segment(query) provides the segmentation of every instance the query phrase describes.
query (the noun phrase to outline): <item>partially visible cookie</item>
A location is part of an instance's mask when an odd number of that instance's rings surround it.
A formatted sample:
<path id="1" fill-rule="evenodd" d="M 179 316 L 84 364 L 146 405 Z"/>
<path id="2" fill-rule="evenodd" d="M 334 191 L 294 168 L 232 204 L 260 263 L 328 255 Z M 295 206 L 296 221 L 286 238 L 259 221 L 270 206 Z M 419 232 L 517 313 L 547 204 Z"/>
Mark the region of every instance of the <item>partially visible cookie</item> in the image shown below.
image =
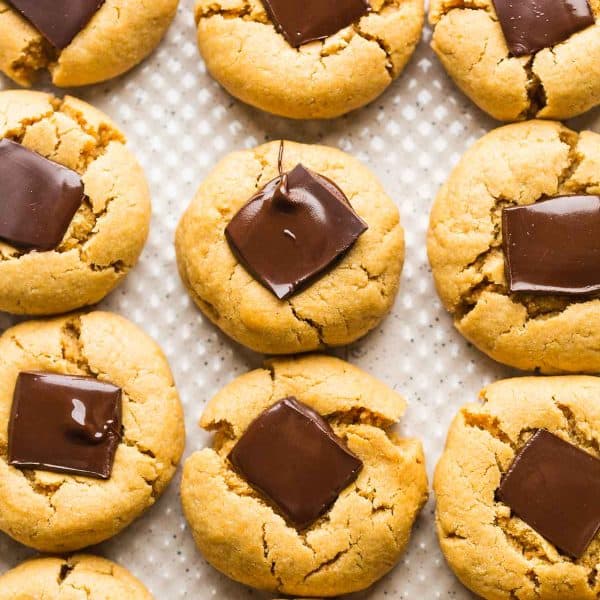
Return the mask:
<path id="1" fill-rule="evenodd" d="M 29 560 L 0 576 L 0 600 L 23 600 L 34 599 L 53 600 L 68 600 L 79 598 L 80 591 L 86 597 L 95 600 L 152 600 L 152 596 L 141 582 L 130 574 L 126 569 L 106 559 L 94 556 L 81 554 L 63 558 L 46 557 Z"/>
<path id="2" fill-rule="evenodd" d="M 264 368 L 247 373 L 228 385 L 208 403 L 200 425 L 215 432 L 213 447 L 193 453 L 185 464 L 181 490 L 184 511 L 199 549 L 212 565 L 233 579 L 256 588 L 297 596 L 335 596 L 366 588 L 393 568 L 408 543 L 412 526 L 427 497 L 427 484 L 422 447 L 420 441 L 400 437 L 388 430 L 404 413 L 405 402 L 399 395 L 356 367 L 337 359 L 316 354 L 301 358 L 269 361 Z M 250 485 L 239 469 L 247 469 L 253 461 L 267 459 L 281 460 L 297 476 L 288 485 L 295 485 L 305 474 L 300 466 L 302 457 L 312 464 L 311 484 L 287 500 L 287 510 L 301 511 L 311 504 L 320 485 L 330 479 L 319 470 L 330 461 L 331 455 L 323 454 L 318 435 L 308 445 L 301 441 L 310 427 L 305 423 L 289 430 L 291 445 L 296 447 L 298 455 L 283 447 L 277 453 L 253 452 L 250 444 L 260 444 L 260 428 L 250 425 L 265 414 L 272 419 L 279 400 L 292 398 L 317 420 L 324 419 L 320 426 L 327 436 L 334 435 L 363 465 L 354 479 L 312 523 L 302 527 L 292 524 L 288 512 L 283 512 L 274 497 L 285 498 L 289 488 L 277 480 L 287 469 L 270 472 L 255 468 L 254 477 L 268 475 L 261 490 L 275 482 L 275 496 L 267 496 Z M 262 421 L 269 432 L 262 442 L 269 445 L 273 439 L 283 437 L 285 447 L 288 436 Z M 278 423 L 285 431 L 296 419 L 289 411 Z"/>
<path id="3" fill-rule="evenodd" d="M 592 131 L 577 133 L 556 122 L 531 121 L 499 128 L 486 135 L 467 151 L 438 194 L 431 212 L 428 240 L 428 253 L 437 289 L 444 305 L 452 315 L 457 329 L 481 350 L 496 360 L 523 370 L 538 370 L 544 373 L 600 371 L 600 273 L 597 268 L 600 249 L 600 136 Z M 508 220 L 517 206 L 530 212 L 523 220 Z M 533 280 L 523 286 L 520 278 L 525 274 Z M 539 219 L 543 210 L 547 213 L 545 219 Z"/>
<path id="4" fill-rule="evenodd" d="M 436 469 L 434 487 L 437 502 L 436 513 L 437 532 L 442 550 L 451 568 L 467 587 L 486 600 L 535 600 L 539 599 L 594 600 L 600 596 L 600 580 L 597 575 L 600 552 L 600 511 L 597 492 L 589 499 L 590 490 L 600 488 L 600 378 L 585 376 L 513 378 L 492 384 L 481 392 L 481 403 L 468 404 L 461 409 L 451 425 L 445 449 Z M 570 556 L 565 549 L 559 549 L 547 536 L 556 534 L 568 547 L 580 534 L 574 528 L 580 517 L 572 512 L 597 513 L 583 538 L 592 540 L 577 558 Z M 520 499 L 520 506 L 511 499 L 513 507 L 501 499 L 507 493 L 506 480 L 520 468 L 515 458 L 518 454 L 524 467 L 526 497 Z M 538 446 L 536 459 L 523 453 L 532 450 L 534 438 L 541 430 L 545 439 L 554 440 L 549 450 L 547 443 Z M 566 464 L 576 455 L 575 464 L 585 466 L 564 470 L 556 466 L 566 450 Z M 586 468 L 597 474 L 588 480 L 590 487 L 580 484 L 586 477 L 581 474 Z M 537 513 L 537 523 L 526 522 L 529 510 Z M 558 456 L 553 449 L 554 444 L 562 447 Z M 548 462 L 538 459 L 547 452 Z"/>
<path id="5" fill-rule="evenodd" d="M 182 409 L 168 364 L 156 343 L 129 321 L 112 313 L 92 312 L 43 321 L 28 321 L 7 330 L 0 339 L 0 530 L 22 543 L 44 552 L 68 552 L 101 542 L 120 532 L 155 502 L 173 477 L 184 447 L 184 430 Z M 82 394 L 65 395 L 64 386 L 75 386 Z M 51 374 L 50 381 L 41 381 L 43 373 Z M 108 467 L 108 471 L 97 472 L 97 465 Z M 66 375 L 80 377 L 74 380 L 64 379 Z M 30 439 L 37 439 L 38 443 L 26 443 Z M 115 438 L 118 443 L 113 458 Z"/>
<path id="6" fill-rule="evenodd" d="M 149 189 L 142 169 L 125 144 L 124 136 L 108 117 L 88 104 L 69 96 L 61 100 L 48 94 L 30 91 L 0 91 L 0 143 L 16 142 L 35 159 L 37 155 L 48 159 L 47 168 L 59 165 L 76 180 L 83 183 L 83 200 L 78 203 L 74 216 L 67 215 L 66 231 L 53 248 L 27 247 L 0 239 L 0 310 L 17 314 L 44 315 L 65 312 L 98 302 L 122 280 L 136 263 L 145 243 L 149 229 L 151 210 Z M 5 196 L 0 204 L 0 221 L 5 235 L 23 228 L 31 228 L 38 217 L 38 235 L 54 224 L 59 217 L 58 207 L 47 206 L 48 215 L 40 217 L 39 207 L 32 214 L 11 212 L 10 201 L 18 208 L 20 196 L 26 197 L 32 187 L 26 179 L 32 175 L 24 171 L 18 180 L 8 152 L 0 157 Z M 40 206 L 51 201 L 44 179 L 39 177 L 39 190 L 33 198 L 33 204 Z M 21 209 L 31 204 L 21 200 Z M 57 186 L 59 198 L 61 186 Z"/>
<path id="7" fill-rule="evenodd" d="M 35 81 L 40 70 L 50 70 L 53 84 L 60 87 L 82 86 L 111 79 L 131 69 L 152 52 L 162 38 L 176 14 L 178 0 L 154 0 L 148 3 L 141 0 L 57 0 L 38 9 L 35 2 L 20 0 L 0 0 L 0 70 L 20 85 L 31 86 Z"/>
<path id="8" fill-rule="evenodd" d="M 347 344 L 359 338 L 375 327 L 389 311 L 397 293 L 404 256 L 404 238 L 397 208 L 370 171 L 349 155 L 333 148 L 287 142 L 283 144 L 283 171 L 290 173 L 299 163 L 318 176 L 326 197 L 344 218 L 349 228 L 339 226 L 339 218 L 321 218 L 324 206 L 310 194 L 312 204 L 305 202 L 307 195 L 303 192 L 291 198 L 291 212 L 285 208 L 260 223 L 266 229 L 262 239 L 256 227 L 232 231 L 232 221 L 248 223 L 247 216 L 267 214 L 248 207 L 250 201 L 277 184 L 280 142 L 272 142 L 253 149 L 233 153 L 224 158 L 206 178 L 180 222 L 176 233 L 176 247 L 179 272 L 193 299 L 210 320 L 235 340 L 259 352 L 280 354 L 300 352 Z M 296 278 L 298 265 L 306 262 L 309 272 L 333 248 L 339 256 L 300 287 Z M 272 271 L 280 261 L 283 265 L 276 274 L 283 280 L 287 274 L 294 280 L 280 295 L 276 285 L 267 289 L 265 277 L 260 282 L 260 270 Z M 254 241 L 255 268 L 251 273 L 239 258 L 244 240 Z M 298 222 L 292 218 L 286 227 L 286 215 L 295 215 L 293 206 L 303 206 Z M 359 236 L 351 244 L 347 229 L 351 229 Z M 277 207 L 277 198 L 273 204 L 264 203 L 263 208 Z M 315 221 L 310 226 L 302 216 L 308 216 Z M 340 240 L 332 241 L 334 233 Z"/>
<path id="9" fill-rule="evenodd" d="M 312 0 L 311 5 L 283 3 L 279 1 L 243 0 L 223 1 L 197 0 L 195 11 L 200 51 L 210 73 L 234 96 L 245 102 L 268 112 L 287 117 L 300 119 L 336 117 L 369 103 L 382 93 L 403 70 L 420 39 L 424 18 L 424 0 L 399 0 L 393 3 L 382 0 L 348 0 L 326 3 Z M 324 32 L 326 37 L 294 47 L 293 40 L 299 30 L 308 30 L 304 39 L 314 37 Z M 330 28 L 314 32 L 309 16 L 315 14 L 315 20 L 330 22 Z M 273 19 L 280 3 L 287 19 L 282 19 L 283 25 Z M 336 9 L 337 15 L 318 14 L 323 8 Z"/>
<path id="10" fill-rule="evenodd" d="M 597 67 L 600 57 L 600 27 L 596 21 L 600 13 L 600 2 L 593 0 L 566 1 L 562 0 L 508 2 L 504 0 L 477 0 L 468 2 L 452 0 L 431 0 L 429 20 L 433 28 L 432 47 L 449 74 L 461 90 L 483 110 L 495 118 L 504 121 L 513 121 L 530 118 L 568 119 L 586 111 L 600 103 L 600 72 Z M 499 19 L 496 4 L 503 5 L 504 26 L 509 30 L 517 31 L 521 39 L 510 44 L 503 31 L 503 19 Z M 530 51 L 531 46 L 539 48 L 534 42 L 540 38 L 548 40 L 550 46 Z M 566 29 L 576 19 L 570 15 L 578 15 L 580 23 L 571 30 Z M 550 28 L 550 32 L 538 30 L 545 26 Z M 519 15 L 510 14 L 513 8 Z"/>

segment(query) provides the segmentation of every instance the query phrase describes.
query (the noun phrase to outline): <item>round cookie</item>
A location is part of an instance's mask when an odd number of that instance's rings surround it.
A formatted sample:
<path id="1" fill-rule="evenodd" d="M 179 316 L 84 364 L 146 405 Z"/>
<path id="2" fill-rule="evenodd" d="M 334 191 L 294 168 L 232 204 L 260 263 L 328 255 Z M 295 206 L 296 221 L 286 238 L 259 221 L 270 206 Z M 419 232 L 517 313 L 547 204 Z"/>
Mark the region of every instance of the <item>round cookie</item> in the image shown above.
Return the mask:
<path id="1" fill-rule="evenodd" d="M 185 464 L 181 489 L 183 508 L 198 547 L 212 565 L 233 579 L 256 588 L 297 596 L 335 596 L 366 588 L 394 567 L 408 542 L 412 526 L 428 495 L 423 452 L 419 441 L 400 437 L 388 430 L 402 415 L 406 403 L 396 393 L 361 370 L 339 359 L 318 355 L 310 355 L 302 358 L 271 360 L 264 367 L 245 374 L 228 385 L 209 402 L 202 417 L 201 426 L 216 433 L 212 447 L 193 453 Z M 363 463 L 363 468 L 355 482 L 343 490 L 329 511 L 307 529 L 299 531 L 290 525 L 234 470 L 226 457 L 253 420 L 279 400 L 290 395 L 319 413 Z"/>
<path id="2" fill-rule="evenodd" d="M 231 0 L 216 3 L 210 0 L 197 0 L 195 10 L 199 47 L 209 72 L 231 94 L 244 102 L 271 113 L 295 119 L 334 118 L 369 103 L 381 94 L 402 72 L 420 39 L 424 18 L 424 0 L 370 1 L 371 11 L 354 23 L 322 41 L 311 42 L 295 48 L 277 31 L 261 0 Z"/>
<path id="3" fill-rule="evenodd" d="M 600 299 L 592 296 L 571 297 L 562 295 L 514 293 L 509 292 L 502 241 L 502 209 L 514 205 L 529 205 L 552 196 L 600 193 L 600 135 L 589 131 L 576 133 L 558 123 L 541 121 L 504 126 L 487 134 L 467 151 L 436 198 L 431 214 L 428 238 L 428 253 L 437 289 L 443 303 L 452 315 L 457 329 L 478 348 L 499 362 L 524 370 L 537 370 L 544 373 L 600 371 Z"/>
<path id="4" fill-rule="evenodd" d="M 495 494 L 503 476 L 534 430 L 543 428 L 594 456 L 599 458 L 600 428 L 600 379 L 586 376 L 511 378 L 492 384 L 481 392 L 481 403 L 468 404 L 461 409 L 451 425 L 445 449 L 436 469 L 434 487 L 437 501 L 436 516 L 437 531 L 442 550 L 449 564 L 464 585 L 486 600 L 535 600 L 539 599 L 592 600 L 600 596 L 600 581 L 597 576 L 598 562 L 600 554 L 600 535 L 596 535 L 581 558 L 575 560 L 558 551 L 555 546 L 516 516 L 507 505 L 496 499 Z"/>
<path id="5" fill-rule="evenodd" d="M 100 301 L 122 280 L 137 261 L 147 238 L 151 214 L 150 193 L 141 167 L 125 145 L 125 137 L 106 116 L 88 104 L 69 96 L 61 100 L 44 93 L 29 91 L 0 91 L 0 137 L 15 141 L 51 160 L 77 172 L 83 181 L 86 198 L 77 211 L 61 243 L 55 250 L 30 252 L 18 249 L 0 240 L 0 310 L 16 314 L 45 315 L 65 312 Z"/>
<path id="6" fill-rule="evenodd" d="M 59 87 L 69 87 L 93 84 L 113 78 L 131 69 L 149 55 L 159 43 L 176 14 L 178 0 L 154 0 L 147 2 L 140 0 L 105 0 L 90 20 L 68 45 L 62 49 L 56 48 L 26 19 L 6 0 L 0 0 L 0 70 L 18 84 L 29 87 L 34 83 L 40 70 L 49 70 L 53 84 Z"/>
<path id="7" fill-rule="evenodd" d="M 68 552 L 98 543 L 117 534 L 155 502 L 173 477 L 184 446 L 183 412 L 168 364 L 159 347 L 135 325 L 119 316 L 105 311 L 41 321 L 28 321 L 6 331 L 0 339 L 0 529 L 18 541 L 43 552 Z M 8 426 L 17 375 L 24 371 L 40 371 L 94 377 L 122 388 L 122 439 L 117 448 L 111 476 L 106 480 L 39 470 L 22 470 L 7 464 Z"/>
<path id="8" fill-rule="evenodd" d="M 250 275 L 238 261 L 230 249 L 224 234 L 225 228 L 234 216 L 262 186 L 277 176 L 280 142 L 272 142 L 253 149 L 230 154 L 219 163 L 203 183 L 179 224 L 176 236 L 177 260 L 181 277 L 195 302 L 210 320 L 235 340 L 259 352 L 278 354 L 301 352 L 351 343 L 375 327 L 390 310 L 397 292 L 404 256 L 404 238 L 397 208 L 371 173 L 355 159 L 337 149 L 321 146 L 285 142 L 283 155 L 284 169 L 290 169 L 299 163 L 333 180 L 346 195 L 355 211 L 370 227 L 360 236 L 352 248 L 332 269 L 286 300 L 280 300 Z"/>
<path id="9" fill-rule="evenodd" d="M 600 27 L 597 22 L 556 45 L 525 56 L 511 56 L 492 0 L 477 0 L 469 2 L 450 0 L 431 0 L 429 20 L 433 29 L 432 46 L 448 73 L 463 92 L 483 110 L 498 120 L 513 121 L 530 118 L 568 119 L 584 112 L 600 103 L 600 71 L 597 66 L 600 59 Z M 600 14 L 600 0 L 588 0 L 595 20 Z"/>
<path id="10" fill-rule="evenodd" d="M 29 560 L 0 576 L 0 600 L 25 600 L 31 598 L 42 598 L 46 600 L 68 600 L 85 597 L 95 600 L 114 600 L 118 599 L 137 600 L 152 600 L 152 596 L 141 582 L 130 574 L 126 569 L 106 559 L 94 556 L 81 554 L 63 558 L 46 557 Z"/>

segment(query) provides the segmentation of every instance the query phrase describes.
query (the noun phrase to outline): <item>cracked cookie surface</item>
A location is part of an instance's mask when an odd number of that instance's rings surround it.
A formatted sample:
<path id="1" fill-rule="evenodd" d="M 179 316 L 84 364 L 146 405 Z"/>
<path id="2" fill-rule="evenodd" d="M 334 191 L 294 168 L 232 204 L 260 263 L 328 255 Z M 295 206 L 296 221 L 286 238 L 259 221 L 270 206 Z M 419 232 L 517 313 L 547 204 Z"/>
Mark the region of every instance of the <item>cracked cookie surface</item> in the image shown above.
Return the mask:
<path id="1" fill-rule="evenodd" d="M 564 42 L 529 56 L 511 57 L 492 0 L 431 0 L 429 20 L 434 29 L 431 45 L 448 73 L 463 92 L 483 110 L 498 120 L 513 121 L 529 118 L 567 119 L 583 113 L 600 103 L 600 27 L 599 22 L 573 35 Z M 600 15 L 600 0 L 588 0 L 596 20 Z"/>
<path id="2" fill-rule="evenodd" d="M 268 112 L 291 118 L 333 118 L 365 105 L 381 94 L 403 70 L 420 39 L 424 18 L 424 0 L 371 0 L 371 12 L 352 25 L 322 41 L 311 42 L 295 50 L 276 30 L 269 18 L 261 0 L 198 0 L 195 9 L 199 47 L 208 69 L 215 79 L 234 96 L 245 102 Z"/>
<path id="3" fill-rule="evenodd" d="M 159 347 L 130 321 L 111 313 L 93 312 L 42 321 L 29 321 L 7 330 L 0 338 L 0 529 L 21 543 L 45 552 L 67 552 L 98 543 L 117 534 L 153 504 L 172 478 L 183 450 L 184 434 L 182 409 L 169 367 Z M 34 470 L 20 470 L 7 464 L 8 426 L 15 384 L 19 372 L 28 370 L 90 376 L 112 383 L 122 388 L 123 437 L 118 447 L 110 480 L 101 480 Z"/>
<path id="4" fill-rule="evenodd" d="M 594 600 L 600 597 L 600 534 L 596 536 L 582 557 L 576 561 L 558 552 L 554 546 L 512 513 L 509 507 L 495 499 L 495 492 L 516 455 L 536 429 L 544 428 L 596 457 L 600 457 L 600 378 L 584 376 L 530 377 L 500 381 L 489 386 L 481 392 L 481 403 L 468 404 L 461 409 L 451 425 L 444 452 L 437 466 L 434 483 L 437 504 L 436 522 L 439 541 L 447 561 L 461 581 L 474 592 L 488 600 Z"/>
<path id="5" fill-rule="evenodd" d="M 135 158 L 126 147 L 124 136 L 106 116 L 88 104 L 69 96 L 61 100 L 44 93 L 29 91 L 0 91 L 0 137 L 13 140 L 49 159 L 76 171 L 82 178 L 86 198 L 75 215 L 60 245 L 51 252 L 25 252 L 0 241 L 0 310 L 16 314 L 45 315 L 65 312 L 98 302 L 122 280 L 138 260 L 148 234 L 151 212 L 150 195 L 143 171 Z"/>
<path id="6" fill-rule="evenodd" d="M 179 0 L 106 0 L 90 21 L 66 48 L 60 51 L 51 46 L 42 35 L 7 2 L 0 0 L 0 70 L 18 84 L 28 87 L 34 83 L 40 70 L 49 70 L 53 84 L 59 87 L 68 87 L 86 85 L 107 80 L 122 74 L 141 62 L 157 46 L 175 16 Z"/>
<path id="7" fill-rule="evenodd" d="M 478 348 L 496 360 L 517 368 L 547 373 L 600 371 L 600 298 L 594 297 L 571 298 L 563 296 L 510 293 L 508 289 L 502 246 L 501 214 L 504 207 L 531 204 L 551 196 L 581 194 L 600 194 L 600 135 L 589 131 L 577 133 L 555 122 L 531 121 L 502 127 L 486 135 L 467 151 L 439 193 L 432 209 L 428 237 L 428 253 L 438 293 L 453 317 L 457 329 Z"/>
<path id="8" fill-rule="evenodd" d="M 339 359 L 317 355 L 293 359 L 275 359 L 266 363 L 265 368 L 249 372 L 230 383 L 208 403 L 201 420 L 202 427 L 215 432 L 213 447 L 196 452 L 185 463 L 181 492 L 184 511 L 198 547 L 212 565 L 233 579 L 254 587 L 286 594 L 314 596 L 334 596 L 366 588 L 388 572 L 396 563 L 407 545 L 413 523 L 427 498 L 427 484 L 422 447 L 420 441 L 400 437 L 388 430 L 404 414 L 405 402 L 399 395 L 363 371 Z M 227 458 L 229 452 L 254 418 L 277 401 L 291 395 L 319 413 L 362 461 L 363 468 L 356 481 L 343 491 L 331 509 L 308 529 L 300 532 L 286 524 L 285 520 L 233 470 Z"/>
<path id="9" fill-rule="evenodd" d="M 95 556 L 79 554 L 64 558 L 50 557 L 29 560 L 0 576 L 0 600 L 27 600 L 31 599 L 56 600 L 118 600 L 152 600 L 152 596 L 141 582 L 132 575 L 124 568 L 111 561 Z"/>
<path id="10" fill-rule="evenodd" d="M 355 210 L 370 227 L 335 266 L 302 291 L 281 302 L 250 275 L 236 259 L 229 247 L 224 234 L 225 227 L 234 216 L 259 189 L 278 174 L 277 165 L 279 142 L 272 142 L 251 150 L 233 153 L 224 158 L 204 181 L 180 222 L 176 236 L 177 260 L 181 277 L 195 302 L 212 322 L 237 341 L 259 352 L 278 354 L 294 353 L 347 344 L 359 338 L 375 327 L 390 310 L 398 289 L 404 254 L 404 237 L 397 208 L 371 173 L 355 159 L 335 148 L 284 142 L 283 168 L 287 171 L 299 163 L 333 180 L 343 191 Z"/>

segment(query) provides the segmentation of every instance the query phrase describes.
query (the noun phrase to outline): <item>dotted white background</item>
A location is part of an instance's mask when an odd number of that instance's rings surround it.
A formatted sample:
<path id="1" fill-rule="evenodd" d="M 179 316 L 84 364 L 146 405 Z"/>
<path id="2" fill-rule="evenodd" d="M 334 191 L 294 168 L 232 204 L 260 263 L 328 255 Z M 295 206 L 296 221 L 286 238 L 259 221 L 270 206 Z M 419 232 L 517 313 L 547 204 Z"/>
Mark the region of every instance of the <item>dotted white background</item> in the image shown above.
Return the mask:
<path id="1" fill-rule="evenodd" d="M 206 401 L 228 381 L 261 363 L 262 357 L 232 342 L 211 325 L 192 304 L 177 274 L 173 241 L 176 224 L 204 177 L 222 156 L 237 149 L 280 138 L 336 146 L 364 161 L 377 175 L 398 206 L 406 234 L 406 258 L 401 287 L 391 315 L 371 335 L 335 353 L 369 371 L 408 398 L 408 410 L 399 428 L 404 435 L 420 437 L 424 445 L 430 482 L 452 417 L 462 404 L 476 399 L 479 389 L 490 381 L 516 374 L 484 357 L 457 333 L 436 295 L 427 261 L 425 241 L 430 207 L 438 189 L 467 147 L 495 125 L 454 87 L 429 47 L 430 32 L 426 29 L 421 43 L 404 74 L 372 105 L 336 120 L 297 122 L 264 114 L 233 99 L 210 78 L 197 51 L 191 1 L 183 0 L 176 19 L 161 46 L 145 63 L 123 77 L 104 84 L 70 91 L 108 113 L 126 133 L 130 148 L 143 164 L 152 189 L 153 215 L 151 234 L 139 264 L 118 289 L 99 305 L 132 319 L 160 343 L 170 362 L 185 409 L 187 433 L 186 456 L 210 441 L 197 424 Z M 117 561 L 141 578 L 158 600 L 273 598 L 230 581 L 209 566 L 195 548 L 179 506 L 179 471 L 165 495 L 140 519 L 120 535 L 90 550 Z M 446 566 L 436 540 L 433 519 L 433 493 L 415 526 L 410 545 L 397 567 L 370 590 L 347 597 L 358 600 L 472 598 Z M 34 553 L 0 533 L 0 573 Z M 576 128 L 592 127 L 600 113 L 596 111 L 574 122 Z M 0 331 L 15 321 L 0 313 Z M 0 76 L 0 90 L 15 86 Z"/>

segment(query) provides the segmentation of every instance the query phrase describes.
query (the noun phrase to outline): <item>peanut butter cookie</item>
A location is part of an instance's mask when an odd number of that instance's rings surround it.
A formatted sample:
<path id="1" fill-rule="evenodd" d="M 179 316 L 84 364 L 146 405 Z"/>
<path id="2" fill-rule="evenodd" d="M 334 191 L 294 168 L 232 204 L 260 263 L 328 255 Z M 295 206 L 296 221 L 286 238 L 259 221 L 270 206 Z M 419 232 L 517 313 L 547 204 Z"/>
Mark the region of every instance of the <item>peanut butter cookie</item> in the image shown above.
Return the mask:
<path id="1" fill-rule="evenodd" d="M 336 358 L 314 355 L 301 358 L 269 361 L 264 368 L 249 372 L 226 386 L 207 406 L 200 425 L 216 433 L 212 447 L 194 453 L 185 464 L 181 492 L 184 511 L 199 549 L 213 566 L 235 580 L 260 589 L 297 596 L 336 596 L 366 588 L 393 568 L 408 543 L 412 526 L 427 497 L 427 484 L 422 447 L 418 440 L 402 438 L 388 430 L 404 413 L 405 402 L 398 394 L 357 368 Z"/>

